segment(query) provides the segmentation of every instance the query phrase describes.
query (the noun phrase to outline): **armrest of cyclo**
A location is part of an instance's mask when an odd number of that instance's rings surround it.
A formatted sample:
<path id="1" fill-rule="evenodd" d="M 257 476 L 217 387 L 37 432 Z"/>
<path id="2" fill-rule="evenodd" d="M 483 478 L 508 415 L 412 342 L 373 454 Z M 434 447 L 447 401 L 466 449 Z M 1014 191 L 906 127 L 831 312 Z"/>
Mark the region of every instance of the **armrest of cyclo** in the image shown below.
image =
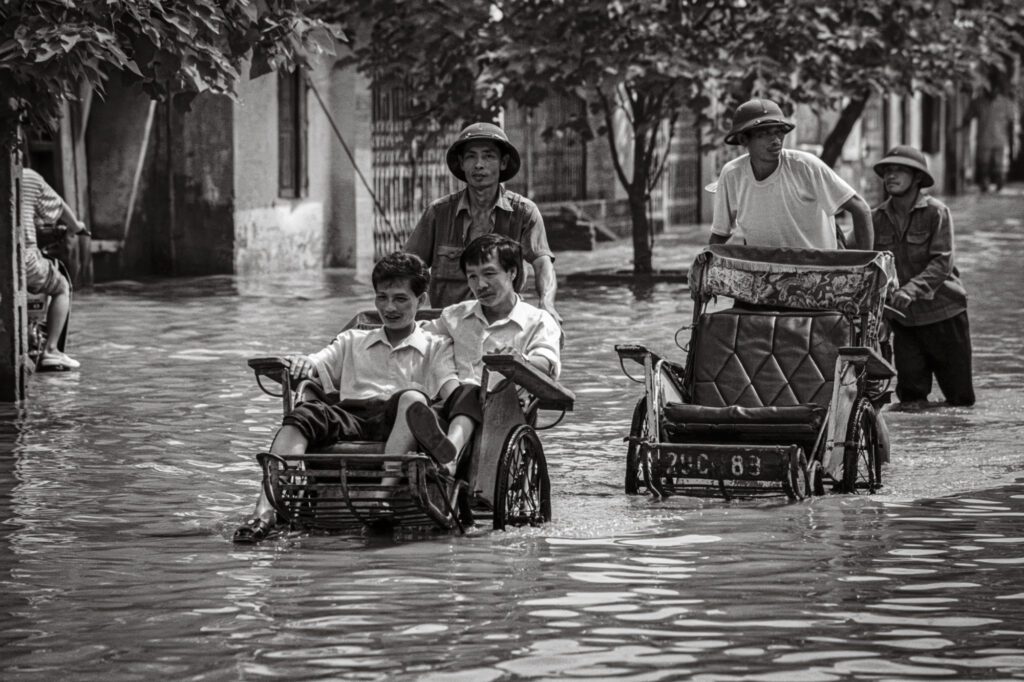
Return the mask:
<path id="1" fill-rule="evenodd" d="M 543 409 L 562 410 L 572 410 L 574 405 L 575 397 L 573 393 L 520 357 L 506 354 L 493 354 L 483 356 L 484 365 L 491 371 L 498 372 L 526 390 L 538 400 L 538 406 Z"/>
<path id="2" fill-rule="evenodd" d="M 283 357 L 275 356 L 273 357 L 260 357 L 248 359 L 247 363 L 257 376 L 265 376 L 283 385 L 288 368 Z"/>
<path id="3" fill-rule="evenodd" d="M 838 352 L 840 358 L 851 363 L 865 366 L 868 378 L 873 379 L 889 379 L 897 375 L 894 367 L 873 348 L 864 346 L 855 346 L 853 347 L 839 347 Z"/>
<path id="4" fill-rule="evenodd" d="M 629 359 L 643 365 L 646 357 L 650 356 L 652 360 L 652 364 L 657 362 L 662 359 L 658 354 L 643 345 L 637 344 L 617 344 L 613 347 L 621 359 Z"/>

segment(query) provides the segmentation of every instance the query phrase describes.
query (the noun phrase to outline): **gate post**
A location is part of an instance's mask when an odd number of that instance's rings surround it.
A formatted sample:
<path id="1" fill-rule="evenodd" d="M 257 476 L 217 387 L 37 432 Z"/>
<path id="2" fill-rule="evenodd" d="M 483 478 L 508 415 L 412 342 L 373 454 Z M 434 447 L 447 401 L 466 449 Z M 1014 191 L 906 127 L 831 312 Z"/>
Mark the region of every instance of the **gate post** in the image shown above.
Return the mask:
<path id="1" fill-rule="evenodd" d="M 24 399 L 27 374 L 27 318 L 23 242 L 19 208 L 21 183 L 20 160 L 14 150 L 6 145 L 7 140 L 3 138 L 0 142 L 0 402 L 18 402 Z M 18 139 L 21 131 L 16 131 L 14 138 Z"/>

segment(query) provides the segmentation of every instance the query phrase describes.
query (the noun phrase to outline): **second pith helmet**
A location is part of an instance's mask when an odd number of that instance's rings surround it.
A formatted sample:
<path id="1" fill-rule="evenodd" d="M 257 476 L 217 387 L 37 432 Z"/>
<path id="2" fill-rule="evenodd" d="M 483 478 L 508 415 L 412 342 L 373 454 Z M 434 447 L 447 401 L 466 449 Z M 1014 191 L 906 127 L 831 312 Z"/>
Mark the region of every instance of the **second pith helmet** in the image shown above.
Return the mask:
<path id="1" fill-rule="evenodd" d="M 879 177 L 883 176 L 882 168 L 887 165 L 899 165 L 920 171 L 923 176 L 920 187 L 924 188 L 934 186 L 934 179 L 928 170 L 927 159 L 922 152 L 909 145 L 900 145 L 893 148 L 879 161 L 872 167 Z"/>
<path id="2" fill-rule="evenodd" d="M 778 104 L 770 100 L 764 99 L 752 99 L 740 105 L 734 113 L 732 126 L 724 140 L 726 144 L 734 145 L 741 144 L 736 135 L 747 132 L 759 127 L 774 126 L 784 126 L 787 133 L 795 128 L 794 124 L 787 120 Z"/>

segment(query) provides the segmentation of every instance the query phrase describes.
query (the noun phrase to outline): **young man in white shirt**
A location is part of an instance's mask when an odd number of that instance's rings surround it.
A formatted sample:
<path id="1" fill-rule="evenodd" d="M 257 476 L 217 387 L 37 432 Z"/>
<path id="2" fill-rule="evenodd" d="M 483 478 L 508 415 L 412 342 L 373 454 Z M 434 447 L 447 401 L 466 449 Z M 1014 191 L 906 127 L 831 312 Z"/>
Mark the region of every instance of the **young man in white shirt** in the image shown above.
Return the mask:
<path id="1" fill-rule="evenodd" d="M 849 211 L 853 220 L 853 237 L 849 247 L 868 250 L 874 246 L 870 207 L 851 187 L 820 159 L 803 151 L 783 149 L 783 137 L 796 126 L 785 119 L 779 106 L 770 100 L 754 99 L 743 104 L 735 111 L 732 127 L 725 139 L 726 144 L 746 146 L 748 153 L 726 163 L 720 174 L 715 194 L 713 222 L 709 244 L 724 243 L 735 235 L 749 245 L 775 247 L 829 249 L 839 248 L 838 234 L 834 216 L 841 210 Z"/>
<path id="2" fill-rule="evenodd" d="M 436 397 L 444 400 L 467 393 L 458 382 L 451 339 L 422 329 L 416 322 L 416 312 L 427 305 L 428 270 L 424 262 L 412 253 L 396 252 L 382 258 L 374 267 L 371 277 L 375 293 L 375 306 L 383 322 L 382 326 L 372 330 L 351 329 L 340 333 L 329 346 L 308 356 L 290 356 L 285 360 L 292 380 L 313 379 L 329 394 L 336 392 L 341 400 L 333 402 L 316 399 L 302 402 L 284 418 L 270 448 L 271 453 L 285 455 L 304 454 L 309 446 L 348 440 L 386 440 L 385 453 L 404 453 L 416 449 L 416 441 L 409 429 L 405 414 L 413 404 L 426 404 Z M 242 543 L 257 542 L 266 536 L 274 522 L 275 512 L 262 491 L 253 516 L 236 529 L 233 540 Z"/>
<path id="3" fill-rule="evenodd" d="M 425 328 L 452 340 L 459 378 L 465 386 L 476 387 L 481 383 L 484 354 L 517 354 L 545 374 L 557 379 L 560 372 L 560 326 L 549 313 L 523 301 L 515 290 L 516 277 L 522 268 L 521 246 L 514 241 L 498 234 L 487 234 L 472 241 L 461 254 L 460 267 L 475 298 L 446 307 L 437 319 L 425 324 Z M 451 474 L 455 472 L 458 456 L 469 442 L 481 418 L 479 411 L 471 408 L 480 404 L 479 394 L 474 401 L 464 394 L 457 408 L 451 400 L 441 409 L 423 404 L 409 406 L 408 422 L 414 436 Z"/>

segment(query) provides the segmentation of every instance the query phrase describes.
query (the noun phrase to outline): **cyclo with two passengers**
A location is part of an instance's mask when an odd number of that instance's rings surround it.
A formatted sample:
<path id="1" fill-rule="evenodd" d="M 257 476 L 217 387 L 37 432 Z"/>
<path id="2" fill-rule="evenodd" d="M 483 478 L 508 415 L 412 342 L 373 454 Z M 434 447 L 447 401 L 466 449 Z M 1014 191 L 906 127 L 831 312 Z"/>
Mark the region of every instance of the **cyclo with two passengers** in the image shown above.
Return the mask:
<path id="1" fill-rule="evenodd" d="M 546 458 L 537 432 L 555 426 L 574 405 L 573 393 L 516 355 L 485 355 L 481 394 L 483 423 L 474 435 L 468 457 L 462 457 L 453 479 L 424 452 L 385 456 L 383 442 L 346 441 L 299 455 L 284 456 L 265 452 L 256 456 L 263 472 L 262 486 L 280 521 L 295 529 L 336 531 L 367 527 L 432 527 L 461 531 L 475 522 L 489 519 L 494 529 L 544 523 L 551 519 L 550 483 Z M 283 415 L 292 411 L 298 402 L 320 392 L 319 384 L 310 380 L 292 381 L 283 357 L 263 357 L 248 360 L 262 391 L 282 400 Z M 345 328 L 378 328 L 382 321 L 375 310 L 360 312 Z M 416 314 L 419 321 L 437 318 L 440 309 L 423 309 Z M 540 411 L 560 413 L 541 424 Z"/>
<path id="2" fill-rule="evenodd" d="M 688 278 L 694 307 L 683 363 L 639 345 L 615 346 L 625 374 L 644 386 L 644 394 L 636 404 L 627 440 L 625 487 L 627 493 L 680 494 L 726 497 L 783 494 L 795 499 L 831 490 L 848 493 L 874 493 L 882 484 L 881 465 L 889 460 L 889 437 L 880 408 L 891 399 L 891 380 L 894 376 L 883 313 L 886 301 L 897 286 L 893 255 L 885 251 L 778 249 L 737 245 L 716 245 L 705 248 L 695 259 Z M 710 309 L 719 296 L 734 300 L 732 308 Z M 638 363 L 643 370 L 642 378 L 626 371 L 626 361 Z"/>

